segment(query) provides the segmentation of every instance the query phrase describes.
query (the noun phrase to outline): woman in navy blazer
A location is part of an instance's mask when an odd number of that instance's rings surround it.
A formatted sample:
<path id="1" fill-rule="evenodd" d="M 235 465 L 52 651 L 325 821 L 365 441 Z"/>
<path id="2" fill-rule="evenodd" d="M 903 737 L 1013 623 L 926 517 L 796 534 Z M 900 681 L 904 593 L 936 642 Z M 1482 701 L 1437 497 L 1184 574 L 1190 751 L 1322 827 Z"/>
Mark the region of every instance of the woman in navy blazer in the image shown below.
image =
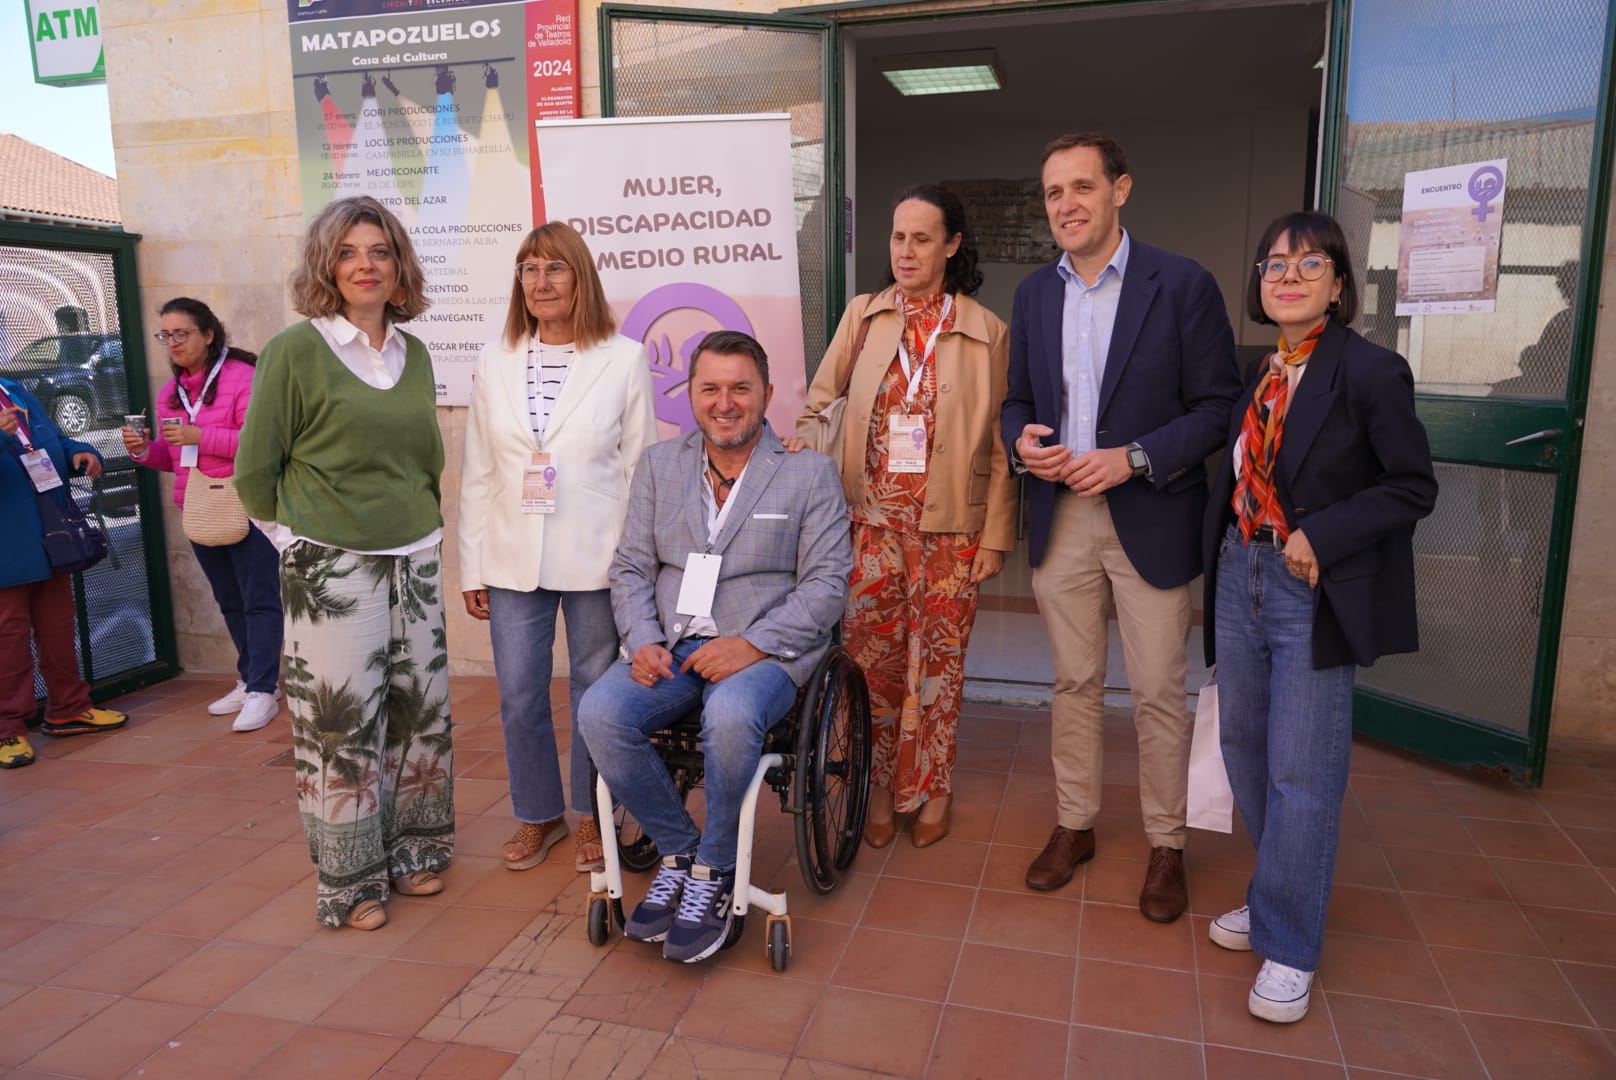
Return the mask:
<path id="1" fill-rule="evenodd" d="M 1425 432 L 1416 415 L 1411 370 L 1404 359 L 1348 329 L 1357 305 L 1350 258 L 1340 226 L 1328 215 L 1304 211 L 1277 218 L 1261 237 L 1248 290 L 1248 314 L 1283 331 L 1277 351 L 1253 365 L 1230 422 L 1229 443 L 1216 471 L 1204 531 L 1206 653 L 1218 662 L 1221 744 L 1235 800 L 1258 852 L 1245 906 L 1212 921 L 1210 939 L 1224 948 L 1255 951 L 1265 959 L 1247 1002 L 1255 1017 L 1291 1023 L 1305 1016 L 1324 929 L 1350 757 L 1354 666 L 1418 648 L 1412 543 L 1413 526 L 1433 508 L 1437 487 Z"/>

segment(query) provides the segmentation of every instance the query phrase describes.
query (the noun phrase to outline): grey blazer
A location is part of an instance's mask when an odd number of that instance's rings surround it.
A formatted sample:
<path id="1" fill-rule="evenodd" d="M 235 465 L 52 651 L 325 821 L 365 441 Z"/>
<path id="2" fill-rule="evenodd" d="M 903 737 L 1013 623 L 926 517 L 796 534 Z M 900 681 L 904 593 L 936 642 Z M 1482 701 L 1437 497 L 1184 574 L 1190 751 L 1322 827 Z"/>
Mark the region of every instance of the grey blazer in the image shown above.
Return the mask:
<path id="1" fill-rule="evenodd" d="M 782 665 L 795 683 L 802 686 L 830 645 L 831 634 L 844 612 L 852 563 L 850 529 L 839 472 L 829 458 L 809 450 L 790 455 L 766 425 L 716 543 L 709 544 L 702 485 L 702 436 L 699 431 L 649 446 L 641 457 L 632 482 L 626 528 L 609 570 L 614 616 L 628 657 L 649 643 L 670 647 L 687 633 L 689 618 L 675 611 L 688 554 L 695 552 L 720 554 L 722 560 L 712 616 L 722 636 L 741 636 Z"/>

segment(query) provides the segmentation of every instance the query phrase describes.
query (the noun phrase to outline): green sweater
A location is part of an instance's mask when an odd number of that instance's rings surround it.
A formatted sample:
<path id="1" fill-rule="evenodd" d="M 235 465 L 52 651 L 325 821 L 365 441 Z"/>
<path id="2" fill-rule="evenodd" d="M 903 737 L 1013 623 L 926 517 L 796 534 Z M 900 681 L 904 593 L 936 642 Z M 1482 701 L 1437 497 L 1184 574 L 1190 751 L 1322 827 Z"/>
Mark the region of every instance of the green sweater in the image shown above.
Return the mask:
<path id="1" fill-rule="evenodd" d="M 296 534 L 328 545 L 356 551 L 386 550 L 415 542 L 442 525 L 439 476 L 444 466 L 444 451 L 435 413 L 435 385 L 429 354 L 421 341 L 405 333 L 406 363 L 398 383 L 388 391 L 371 387 L 351 372 L 309 321 L 288 328 L 266 344 L 257 362 L 250 402 L 235 461 L 234 481 L 248 515 L 285 524 Z"/>

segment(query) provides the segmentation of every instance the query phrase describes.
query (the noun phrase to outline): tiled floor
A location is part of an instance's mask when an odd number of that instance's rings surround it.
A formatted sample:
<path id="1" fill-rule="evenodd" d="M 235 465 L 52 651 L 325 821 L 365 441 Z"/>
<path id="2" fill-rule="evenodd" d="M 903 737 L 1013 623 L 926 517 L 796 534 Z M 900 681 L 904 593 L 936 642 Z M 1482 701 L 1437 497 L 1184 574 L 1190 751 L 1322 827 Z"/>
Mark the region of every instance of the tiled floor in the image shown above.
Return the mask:
<path id="1" fill-rule="evenodd" d="M 876 1073 L 949 1077 L 1616 1077 L 1616 760 L 1553 754 L 1543 792 L 1511 791 L 1368 744 L 1357 747 L 1325 955 L 1310 1016 L 1292 1028 L 1262 1024 L 1244 1010 L 1255 959 L 1208 945 L 1207 918 L 1239 903 L 1250 856 L 1243 838 L 1196 833 L 1190 851 L 1192 915 L 1166 927 L 1147 923 L 1134 908 L 1146 853 L 1137 809 L 1136 756 L 1125 720 L 1107 721 L 1106 807 L 1099 825 L 1100 856 L 1062 892 L 1035 896 L 1019 882 L 1051 822 L 1047 714 L 976 708 L 963 721 L 954 836 L 926 852 L 898 843 L 860 855 L 854 874 L 829 898 L 812 898 L 800 884 L 786 816 L 766 811 L 759 824 L 761 873 L 791 891 L 795 952 L 787 974 L 769 972 L 759 924 L 715 963 L 679 968 L 634 942 L 591 948 L 582 925 L 586 881 L 557 864 L 514 875 L 498 864 L 498 847 L 511 830 L 494 688 L 489 680 L 454 681 L 459 846 L 444 895 L 391 901 L 389 926 L 376 934 L 322 929 L 313 920 L 311 871 L 293 808 L 286 722 L 238 736 L 201 706 L 227 686 L 218 679 L 182 678 L 123 700 L 136 719 L 119 735 L 43 741 L 38 764 L 0 778 L 0 1078 L 271 1078 L 852 1077 Z"/>

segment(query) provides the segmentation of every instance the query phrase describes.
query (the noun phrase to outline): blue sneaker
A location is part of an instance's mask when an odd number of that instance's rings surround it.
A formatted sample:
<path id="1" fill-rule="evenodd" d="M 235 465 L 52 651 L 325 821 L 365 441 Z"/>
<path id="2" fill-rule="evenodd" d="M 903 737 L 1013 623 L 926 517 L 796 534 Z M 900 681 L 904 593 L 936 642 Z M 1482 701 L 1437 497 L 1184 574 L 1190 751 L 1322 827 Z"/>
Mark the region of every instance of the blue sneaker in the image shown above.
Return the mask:
<path id="1" fill-rule="evenodd" d="M 677 911 L 664 943 L 663 954 L 665 959 L 683 963 L 694 963 L 708 958 L 724 947 L 733 919 L 734 870 L 722 871 L 696 863 L 691 867 Z"/>
<path id="2" fill-rule="evenodd" d="M 667 938 L 684 890 L 691 877 L 692 858 L 687 856 L 665 856 L 644 900 L 630 914 L 624 927 L 625 937 L 647 943 L 661 942 Z"/>

